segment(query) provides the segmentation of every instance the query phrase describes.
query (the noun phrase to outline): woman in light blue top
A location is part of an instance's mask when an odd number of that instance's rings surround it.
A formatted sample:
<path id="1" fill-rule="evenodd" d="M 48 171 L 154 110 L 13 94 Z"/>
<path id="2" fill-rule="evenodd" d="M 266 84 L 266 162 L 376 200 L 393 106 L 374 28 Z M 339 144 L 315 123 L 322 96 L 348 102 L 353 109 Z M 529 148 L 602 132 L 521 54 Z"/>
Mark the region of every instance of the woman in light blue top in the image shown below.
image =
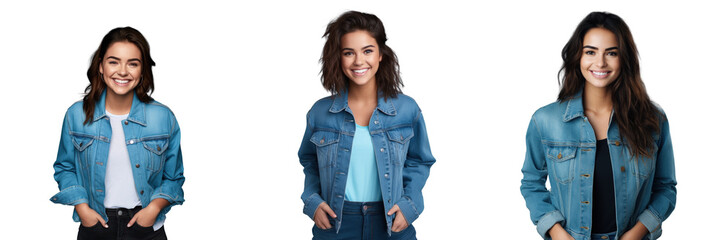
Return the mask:
<path id="1" fill-rule="evenodd" d="M 412 225 L 423 210 L 423 197 L 421 191 L 428 177 L 430 167 L 435 161 L 431 153 L 422 113 L 414 100 L 402 94 L 400 89 L 402 85 L 396 56 L 386 44 L 386 37 L 382 22 L 374 15 L 352 11 L 345 13 L 329 24 L 325 34 L 327 38 L 322 57 L 322 85 L 333 94 L 316 102 L 308 113 L 306 130 L 298 154 L 305 173 L 305 187 L 301 197 L 304 203 L 304 213 L 314 220 L 313 239 L 415 239 L 415 230 Z"/>
<path id="2" fill-rule="evenodd" d="M 610 13 L 592 12 L 580 23 L 563 50 L 562 87 L 557 101 L 539 109 L 534 114 L 529 125 L 526 137 L 527 151 L 522 169 L 523 175 L 521 191 L 538 232 L 544 239 L 617 239 L 626 240 L 657 239 L 661 234 L 661 222 L 667 218 L 675 208 L 676 196 L 676 184 L 673 152 L 668 120 L 662 109 L 652 103 L 641 80 L 637 50 L 628 26 L 620 17 Z M 546 186 L 546 179 L 550 180 L 550 191 Z"/>
<path id="3" fill-rule="evenodd" d="M 60 191 L 50 199 L 55 203 L 74 206 L 73 220 L 80 223 L 77 239 L 167 239 L 163 226 L 166 215 L 172 206 L 184 203 L 182 186 L 184 182 L 182 158 L 180 147 L 180 131 L 175 117 L 169 108 L 153 100 L 150 95 L 154 88 L 152 68 L 155 64 L 150 55 L 149 45 L 141 33 L 130 27 L 112 29 L 103 39 L 92 59 L 87 75 L 90 82 L 82 101 L 76 102 L 67 110 L 63 123 L 57 159 L 54 164 L 55 176 Z"/>

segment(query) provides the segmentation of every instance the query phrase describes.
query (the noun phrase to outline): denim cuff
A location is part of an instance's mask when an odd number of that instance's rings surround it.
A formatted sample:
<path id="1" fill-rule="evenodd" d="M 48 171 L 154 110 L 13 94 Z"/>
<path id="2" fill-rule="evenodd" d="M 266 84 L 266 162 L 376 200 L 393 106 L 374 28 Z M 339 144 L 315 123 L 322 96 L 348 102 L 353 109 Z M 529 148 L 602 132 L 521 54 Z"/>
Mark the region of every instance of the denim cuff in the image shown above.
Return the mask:
<path id="1" fill-rule="evenodd" d="M 642 212 L 638 219 L 648 230 L 649 231 L 648 238 L 651 240 L 657 239 L 661 234 L 661 219 L 649 209 L 647 209 L 643 212 Z"/>
<path id="2" fill-rule="evenodd" d="M 82 186 L 76 185 L 65 188 L 58 193 L 51 197 L 50 200 L 54 203 L 74 206 L 75 205 L 88 202 L 87 194 L 85 189 Z"/>
<path id="3" fill-rule="evenodd" d="M 545 215 L 541 217 L 537 223 L 537 230 L 540 235 L 545 238 L 546 238 L 548 232 L 555 224 L 561 222 L 562 226 L 565 221 L 565 220 L 562 214 L 558 210 L 554 210 L 545 214 Z"/>
<path id="4" fill-rule="evenodd" d="M 409 198 L 404 196 L 396 203 L 399 207 L 405 219 L 409 225 L 411 224 L 419 217 L 420 213 L 417 209 L 415 205 Z"/>
<path id="5" fill-rule="evenodd" d="M 315 193 L 303 200 L 305 204 L 303 211 L 306 215 L 313 219 L 315 211 L 316 211 L 320 204 L 325 201 L 320 197 L 320 195 L 316 193 Z"/>

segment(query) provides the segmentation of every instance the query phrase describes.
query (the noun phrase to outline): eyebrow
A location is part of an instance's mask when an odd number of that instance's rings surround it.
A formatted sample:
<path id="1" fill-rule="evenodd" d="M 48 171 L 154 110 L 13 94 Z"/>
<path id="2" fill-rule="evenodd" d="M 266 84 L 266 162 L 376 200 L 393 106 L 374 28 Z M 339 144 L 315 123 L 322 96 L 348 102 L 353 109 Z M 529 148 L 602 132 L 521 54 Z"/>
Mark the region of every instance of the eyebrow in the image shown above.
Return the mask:
<path id="1" fill-rule="evenodd" d="M 128 62 L 133 61 L 143 62 L 140 59 L 136 58 L 131 58 L 133 59 L 129 59 Z M 119 62 L 120 58 L 114 56 L 110 56 L 106 58 L 109 59 L 111 59 L 118 60 Z"/>
<path id="2" fill-rule="evenodd" d="M 366 46 L 361 48 L 361 49 L 365 49 L 373 47 L 376 47 L 373 45 L 368 45 Z M 350 48 L 343 48 L 342 51 L 349 50 L 353 51 L 352 50 L 354 49 Z"/>
<path id="3" fill-rule="evenodd" d="M 598 48 L 594 46 L 589 45 L 585 45 L 585 46 L 582 47 L 585 48 L 589 48 L 594 50 L 598 50 Z M 612 50 L 616 50 L 619 48 L 617 47 L 612 47 L 604 49 L 607 51 Z"/>

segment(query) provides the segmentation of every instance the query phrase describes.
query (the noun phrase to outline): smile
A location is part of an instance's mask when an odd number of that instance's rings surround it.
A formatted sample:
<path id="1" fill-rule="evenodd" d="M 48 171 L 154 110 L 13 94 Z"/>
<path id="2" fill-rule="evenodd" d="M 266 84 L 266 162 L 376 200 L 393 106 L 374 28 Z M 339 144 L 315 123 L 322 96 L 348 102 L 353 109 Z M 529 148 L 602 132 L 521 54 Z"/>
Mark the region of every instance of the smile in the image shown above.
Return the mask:
<path id="1" fill-rule="evenodd" d="M 361 76 L 365 74 L 369 69 L 370 68 L 366 68 L 362 69 L 352 70 L 354 74 L 354 75 Z"/>
<path id="2" fill-rule="evenodd" d="M 131 80 L 127 79 L 115 79 L 114 77 L 113 81 L 117 84 L 120 85 L 124 85 L 128 83 Z"/>
<path id="3" fill-rule="evenodd" d="M 596 71 L 590 70 L 590 72 L 595 76 L 593 77 L 600 78 L 604 78 L 608 76 L 608 74 L 612 71 Z"/>

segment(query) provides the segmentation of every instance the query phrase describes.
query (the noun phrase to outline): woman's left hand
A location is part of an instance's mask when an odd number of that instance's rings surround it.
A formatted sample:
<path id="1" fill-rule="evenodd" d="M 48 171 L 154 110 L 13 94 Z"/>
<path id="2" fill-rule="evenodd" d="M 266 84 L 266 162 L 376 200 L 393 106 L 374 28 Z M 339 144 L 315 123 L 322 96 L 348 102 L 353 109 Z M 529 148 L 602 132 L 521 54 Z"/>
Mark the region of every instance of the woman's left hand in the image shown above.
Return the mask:
<path id="1" fill-rule="evenodd" d="M 633 228 L 626 232 L 621 236 L 620 240 L 641 240 L 648 232 L 648 231 L 644 225 L 639 221 Z"/>
<path id="2" fill-rule="evenodd" d="M 391 208 L 391 210 L 387 213 L 389 216 L 395 213 L 396 215 L 395 219 L 393 222 L 391 230 L 393 232 L 398 232 L 402 231 L 408 227 L 409 226 L 402 212 L 397 204 Z"/>
<path id="3" fill-rule="evenodd" d="M 158 215 L 160 211 L 160 209 L 158 209 L 152 205 L 149 205 L 145 208 L 144 208 L 137 212 L 129 222 L 127 226 L 127 227 L 131 227 L 131 226 L 136 223 L 140 226 L 143 227 L 148 227 L 153 226 Z"/>
<path id="4" fill-rule="evenodd" d="M 131 227 L 133 224 L 137 224 L 142 227 L 152 227 L 160 211 L 164 208 L 170 204 L 167 200 L 161 198 L 157 198 L 152 200 L 146 207 L 137 212 L 129 222 L 128 221 L 127 227 Z"/>

